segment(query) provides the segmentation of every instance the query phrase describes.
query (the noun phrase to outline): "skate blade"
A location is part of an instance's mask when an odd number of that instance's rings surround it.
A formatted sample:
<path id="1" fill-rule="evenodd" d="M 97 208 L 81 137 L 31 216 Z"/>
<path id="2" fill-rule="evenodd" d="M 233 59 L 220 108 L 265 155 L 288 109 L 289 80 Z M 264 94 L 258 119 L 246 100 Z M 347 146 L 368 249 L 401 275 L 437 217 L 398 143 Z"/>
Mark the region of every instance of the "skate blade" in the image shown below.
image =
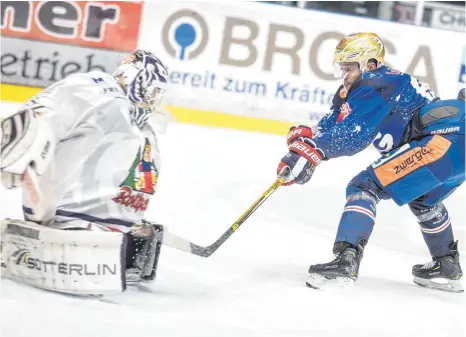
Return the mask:
<path id="1" fill-rule="evenodd" d="M 316 289 L 339 288 L 349 288 L 354 284 L 354 280 L 350 278 L 344 277 L 340 277 L 329 279 L 319 274 L 310 274 L 308 279 L 306 282 L 306 286 L 310 288 Z"/>
<path id="2" fill-rule="evenodd" d="M 414 277 L 413 282 L 418 285 L 429 288 L 439 290 L 459 293 L 464 292 L 464 288 L 462 286 L 460 280 L 451 280 L 442 278 L 430 279 L 425 279 L 417 277 Z"/>

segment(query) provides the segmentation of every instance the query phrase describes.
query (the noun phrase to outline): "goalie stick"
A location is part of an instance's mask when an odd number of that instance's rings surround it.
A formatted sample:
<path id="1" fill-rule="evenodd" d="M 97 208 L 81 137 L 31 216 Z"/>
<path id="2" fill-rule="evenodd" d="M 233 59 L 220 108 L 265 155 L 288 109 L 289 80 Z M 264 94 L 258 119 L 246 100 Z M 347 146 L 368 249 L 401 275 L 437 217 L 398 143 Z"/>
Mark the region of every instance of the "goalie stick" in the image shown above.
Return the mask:
<path id="1" fill-rule="evenodd" d="M 238 218 L 215 242 L 210 245 L 205 247 L 197 245 L 189 241 L 171 233 L 160 233 L 163 237 L 161 240 L 163 244 L 177 249 L 189 252 L 202 257 L 209 257 L 246 221 L 282 184 L 290 174 L 289 169 L 285 169 L 277 178 L 275 182 Z"/>

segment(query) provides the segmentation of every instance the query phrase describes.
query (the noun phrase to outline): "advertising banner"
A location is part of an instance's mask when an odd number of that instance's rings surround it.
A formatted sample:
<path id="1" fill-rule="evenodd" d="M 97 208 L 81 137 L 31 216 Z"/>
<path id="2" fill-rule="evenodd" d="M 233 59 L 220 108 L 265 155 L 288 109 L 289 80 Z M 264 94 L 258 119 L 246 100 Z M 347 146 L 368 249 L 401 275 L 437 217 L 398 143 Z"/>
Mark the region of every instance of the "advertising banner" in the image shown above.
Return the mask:
<path id="1" fill-rule="evenodd" d="M 45 87 L 75 72 L 84 72 L 93 70 L 112 71 L 120 61 L 137 47 L 139 35 L 139 28 L 143 5 L 139 2 L 128 2 L 108 1 L 104 2 L 82 1 L 1 1 L 1 61 L 2 83 L 16 84 L 26 86 Z"/>
<path id="2" fill-rule="evenodd" d="M 333 96 L 340 83 L 332 76 L 332 55 L 337 42 L 345 35 L 360 31 L 370 31 L 378 33 L 386 45 L 386 63 L 396 69 L 416 76 L 442 97 L 455 97 L 461 83 L 458 79 L 461 71 L 463 47 L 457 43 L 463 40 L 464 34 L 388 22 L 313 11 L 247 2 L 225 3 L 167 2 L 162 3 L 146 2 L 143 15 L 139 43 L 140 47 L 152 50 L 169 66 L 171 88 L 167 94 L 169 104 L 198 109 L 286 121 L 302 121 L 317 120 L 328 111 Z"/>
<path id="3" fill-rule="evenodd" d="M 464 47 L 463 50 L 463 56 L 461 62 L 461 66 L 458 81 L 460 83 L 462 83 L 462 86 L 465 87 L 466 79 L 466 47 Z"/>
<path id="4" fill-rule="evenodd" d="M 465 19 L 465 13 L 464 8 L 461 10 L 454 10 L 447 8 L 441 8 L 440 6 L 432 9 L 431 20 L 431 26 L 435 28 L 447 29 L 464 33 L 466 28 Z"/>
<path id="5" fill-rule="evenodd" d="M 112 67 L 122 60 L 127 53 L 74 46 L 35 41 L 29 41 L 26 45 L 23 39 L 19 39 L 6 37 L 2 37 L 2 82 L 6 82 L 12 84 L 25 85 L 39 87 L 45 87 L 75 72 L 85 72 L 98 70 L 103 71 L 111 70 Z"/>

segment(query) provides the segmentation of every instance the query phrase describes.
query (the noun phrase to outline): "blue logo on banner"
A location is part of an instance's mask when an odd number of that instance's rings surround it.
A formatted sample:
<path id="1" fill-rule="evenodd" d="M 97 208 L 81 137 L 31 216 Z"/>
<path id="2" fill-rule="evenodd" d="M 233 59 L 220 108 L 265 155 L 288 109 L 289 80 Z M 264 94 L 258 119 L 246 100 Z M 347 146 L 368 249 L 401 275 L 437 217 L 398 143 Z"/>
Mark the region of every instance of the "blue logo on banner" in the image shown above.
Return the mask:
<path id="1" fill-rule="evenodd" d="M 206 47 L 208 40 L 208 28 L 206 22 L 202 16 L 191 10 L 181 10 L 174 13 L 168 17 L 163 26 L 162 35 L 162 41 L 165 48 L 169 55 L 173 57 L 184 61 L 196 58 L 203 52 Z"/>
<path id="2" fill-rule="evenodd" d="M 186 52 L 187 47 L 191 46 L 195 41 L 196 39 L 196 31 L 193 25 L 192 25 L 188 23 L 184 23 L 180 25 L 175 29 L 175 40 L 180 47 L 180 51 L 179 58 L 181 60 L 185 60 Z"/>

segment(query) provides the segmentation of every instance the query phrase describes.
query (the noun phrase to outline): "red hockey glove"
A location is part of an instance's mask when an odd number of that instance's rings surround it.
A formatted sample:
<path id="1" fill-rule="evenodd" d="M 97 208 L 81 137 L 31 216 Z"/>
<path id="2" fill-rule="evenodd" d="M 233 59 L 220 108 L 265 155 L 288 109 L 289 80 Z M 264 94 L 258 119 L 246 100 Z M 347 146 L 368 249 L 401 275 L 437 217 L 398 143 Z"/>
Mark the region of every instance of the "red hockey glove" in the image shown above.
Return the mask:
<path id="1" fill-rule="evenodd" d="M 296 126 L 291 127 L 287 136 L 287 143 L 289 147 L 295 140 L 299 140 L 303 141 L 306 137 L 307 138 L 311 139 L 313 136 L 313 132 L 311 128 L 307 126 L 302 125 Z"/>
<path id="2" fill-rule="evenodd" d="M 290 152 L 283 157 L 277 168 L 277 174 L 280 174 L 285 167 L 289 167 L 291 173 L 288 179 L 282 184 L 286 186 L 296 183 L 301 185 L 307 183 L 312 177 L 315 167 L 320 164 L 324 156 L 321 150 L 315 148 L 315 144 L 309 139 L 306 137 L 304 141 L 299 140 L 295 140 L 289 147 Z"/>

